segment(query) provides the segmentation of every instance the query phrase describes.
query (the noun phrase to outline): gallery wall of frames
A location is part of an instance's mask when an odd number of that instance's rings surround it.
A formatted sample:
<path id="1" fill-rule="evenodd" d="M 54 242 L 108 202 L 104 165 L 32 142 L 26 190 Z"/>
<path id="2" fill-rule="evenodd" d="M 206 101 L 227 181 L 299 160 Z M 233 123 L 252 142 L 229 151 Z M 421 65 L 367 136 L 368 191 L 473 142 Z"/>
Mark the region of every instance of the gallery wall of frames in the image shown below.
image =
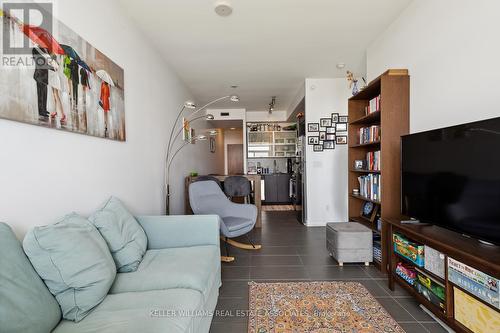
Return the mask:
<path id="1" fill-rule="evenodd" d="M 311 122 L 307 124 L 307 127 L 309 135 L 307 138 L 308 145 L 313 145 L 313 152 L 321 152 L 328 150 L 335 149 L 336 145 L 346 145 L 348 141 L 347 139 L 348 123 L 348 116 L 337 113 L 332 113 L 330 117 L 320 118 L 319 122 Z"/>

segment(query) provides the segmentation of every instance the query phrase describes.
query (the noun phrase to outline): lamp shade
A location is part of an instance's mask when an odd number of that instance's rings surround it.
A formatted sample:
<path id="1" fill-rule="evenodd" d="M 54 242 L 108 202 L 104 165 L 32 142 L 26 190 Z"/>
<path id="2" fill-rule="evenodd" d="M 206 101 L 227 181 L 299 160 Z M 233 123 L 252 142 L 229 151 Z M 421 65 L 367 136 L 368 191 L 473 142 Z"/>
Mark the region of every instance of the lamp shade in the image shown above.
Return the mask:
<path id="1" fill-rule="evenodd" d="M 184 107 L 190 109 L 194 109 L 196 108 L 196 104 L 192 101 L 187 101 L 184 103 Z"/>
<path id="2" fill-rule="evenodd" d="M 203 141 L 207 140 L 207 136 L 205 135 L 199 135 L 195 137 L 194 140 L 197 141 Z"/>

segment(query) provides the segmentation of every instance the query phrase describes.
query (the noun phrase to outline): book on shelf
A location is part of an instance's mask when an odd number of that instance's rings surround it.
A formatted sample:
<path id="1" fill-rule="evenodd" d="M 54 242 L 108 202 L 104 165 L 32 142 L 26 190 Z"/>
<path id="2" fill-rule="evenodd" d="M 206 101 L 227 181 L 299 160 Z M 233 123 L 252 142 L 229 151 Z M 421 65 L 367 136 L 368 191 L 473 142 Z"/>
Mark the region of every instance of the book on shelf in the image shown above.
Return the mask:
<path id="1" fill-rule="evenodd" d="M 381 130 L 380 125 L 373 125 L 369 127 L 361 127 L 359 130 L 359 143 L 362 144 L 380 141 L 381 134 Z"/>
<path id="2" fill-rule="evenodd" d="M 375 201 L 379 201 L 380 199 L 381 188 L 380 183 L 381 185 L 380 178 L 381 178 L 379 174 L 368 174 L 370 175 L 359 176 L 358 179 L 360 186 L 360 195 L 371 200 Z"/>
<path id="3" fill-rule="evenodd" d="M 380 151 L 376 151 L 372 152 L 368 152 L 366 155 L 366 165 L 368 170 L 373 171 L 380 171 Z"/>
<path id="4" fill-rule="evenodd" d="M 380 105 L 381 97 L 379 94 L 378 96 L 370 100 L 368 106 L 365 107 L 365 115 L 368 115 L 372 113 L 380 111 Z"/>

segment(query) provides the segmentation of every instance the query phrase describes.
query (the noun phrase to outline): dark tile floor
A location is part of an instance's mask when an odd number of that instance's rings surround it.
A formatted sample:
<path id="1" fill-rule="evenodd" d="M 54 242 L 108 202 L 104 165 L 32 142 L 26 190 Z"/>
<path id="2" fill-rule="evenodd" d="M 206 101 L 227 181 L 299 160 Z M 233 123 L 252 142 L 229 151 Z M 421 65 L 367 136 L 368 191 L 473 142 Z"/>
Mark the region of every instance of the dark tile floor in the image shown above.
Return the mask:
<path id="1" fill-rule="evenodd" d="M 223 283 L 220 292 L 216 315 L 213 319 L 210 333 L 228 332 L 232 333 L 247 332 L 247 317 L 243 315 L 243 311 L 248 310 L 248 281 L 265 282 L 290 281 L 323 281 L 334 280 L 357 281 L 362 283 L 403 328 L 408 333 L 447 332 L 421 309 L 416 301 L 401 288 L 397 286 L 396 291 L 390 291 L 387 286 L 387 279 L 374 266 L 366 267 L 359 265 L 347 264 L 342 267 L 338 266 L 337 262 L 328 255 L 325 244 L 325 227 L 312 227 L 308 228 L 298 223 L 293 212 L 272 212 L 263 212 L 263 228 L 254 230 L 250 237 L 257 243 L 262 244 L 263 248 L 259 251 L 246 251 L 230 247 L 231 254 L 237 258 L 233 263 L 223 263 L 222 270 L 222 277 Z"/>

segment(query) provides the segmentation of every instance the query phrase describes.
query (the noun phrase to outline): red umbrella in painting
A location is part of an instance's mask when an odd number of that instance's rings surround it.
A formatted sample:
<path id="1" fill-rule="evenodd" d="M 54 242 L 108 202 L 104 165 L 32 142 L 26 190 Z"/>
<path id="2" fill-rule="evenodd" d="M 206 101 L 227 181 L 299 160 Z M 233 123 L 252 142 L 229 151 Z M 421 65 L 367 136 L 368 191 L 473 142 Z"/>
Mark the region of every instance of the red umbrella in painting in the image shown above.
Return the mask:
<path id="1" fill-rule="evenodd" d="M 64 55 L 65 53 L 64 49 L 61 46 L 54 38 L 51 34 L 44 29 L 39 27 L 23 24 L 21 28 L 24 34 L 40 47 L 47 49 L 49 53 L 56 54 Z"/>

